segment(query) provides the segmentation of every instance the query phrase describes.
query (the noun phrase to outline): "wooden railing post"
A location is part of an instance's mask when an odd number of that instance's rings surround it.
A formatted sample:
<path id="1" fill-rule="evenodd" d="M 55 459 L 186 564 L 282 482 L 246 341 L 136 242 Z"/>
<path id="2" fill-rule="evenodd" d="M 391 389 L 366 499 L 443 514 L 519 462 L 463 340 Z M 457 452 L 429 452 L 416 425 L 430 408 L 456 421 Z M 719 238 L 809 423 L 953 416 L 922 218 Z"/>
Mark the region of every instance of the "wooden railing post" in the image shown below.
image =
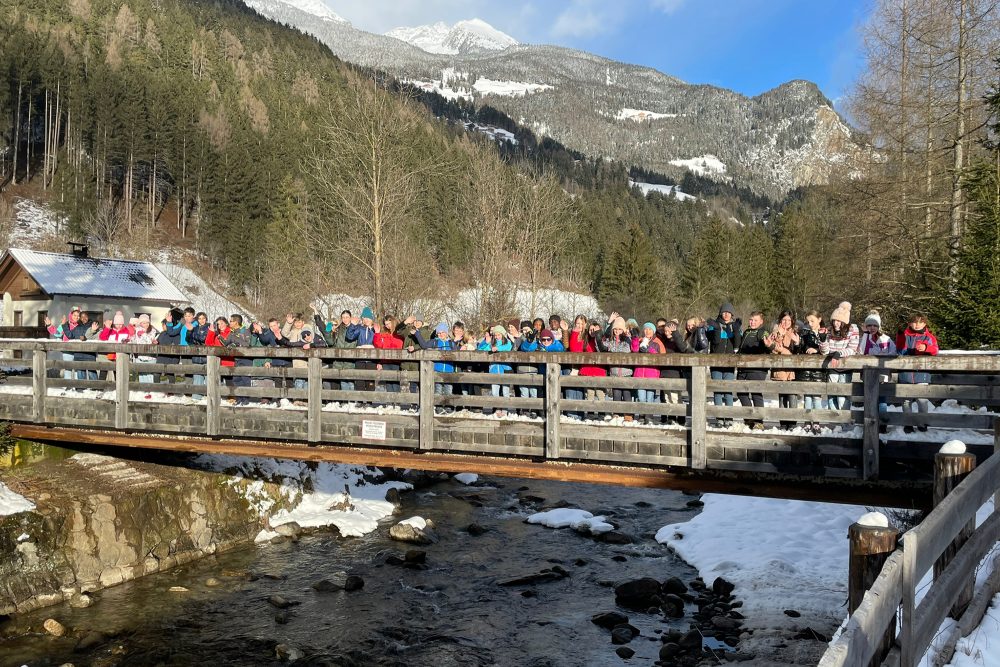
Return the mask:
<path id="1" fill-rule="evenodd" d="M 321 443 L 322 423 L 322 359 L 318 357 L 310 357 L 307 361 L 307 391 L 307 416 L 307 442 L 312 443 Z"/>
<path id="2" fill-rule="evenodd" d="M 434 448 L 434 422 L 435 418 L 434 405 L 434 361 L 422 358 L 419 362 L 419 446 L 420 450 L 429 450 Z"/>
<path id="3" fill-rule="evenodd" d="M 691 465 L 692 469 L 705 469 L 707 465 L 707 412 L 706 408 L 708 367 L 704 366 L 693 366 L 690 370 L 690 376 L 688 380 L 689 405 L 688 416 L 690 420 L 689 437 Z"/>
<path id="4" fill-rule="evenodd" d="M 976 468 L 976 455 L 959 450 L 964 450 L 964 445 L 959 448 L 948 442 L 934 458 L 934 477 L 933 500 L 935 508 Z M 938 579 L 945 569 L 975 530 L 975 516 L 960 531 L 953 541 L 943 552 L 934 565 L 934 579 Z M 960 618 L 971 601 L 974 593 L 975 577 L 971 576 L 956 597 L 951 609 L 951 616 L 956 619 Z"/>
<path id="5" fill-rule="evenodd" d="M 545 408 L 544 412 L 545 426 L 545 453 L 546 459 L 559 459 L 561 454 L 560 449 L 560 431 L 561 411 L 560 407 L 561 391 L 560 383 L 561 371 L 561 363 L 547 363 L 545 367 Z"/>
<path id="6" fill-rule="evenodd" d="M 116 407 L 115 414 L 115 429 L 125 430 L 128 426 L 129 396 L 130 355 L 126 353 L 117 353 L 115 359 Z"/>
<path id="7" fill-rule="evenodd" d="M 206 400 L 207 404 L 206 419 L 206 432 L 208 436 L 214 437 L 219 435 L 221 428 L 221 398 L 220 375 L 220 357 L 212 355 L 206 358 Z"/>
<path id="8" fill-rule="evenodd" d="M 869 480 L 878 478 L 880 461 L 880 439 L 879 435 L 880 427 L 879 398 L 881 379 L 880 369 L 876 367 L 868 367 L 863 370 L 862 375 L 864 395 L 863 416 L 862 467 L 863 479 Z"/>
<path id="9" fill-rule="evenodd" d="M 34 423 L 44 423 L 46 416 L 45 404 L 47 395 L 47 371 L 46 358 L 47 352 L 43 349 L 34 349 L 32 353 L 32 387 L 33 391 L 32 404 L 32 418 Z"/>
<path id="10" fill-rule="evenodd" d="M 848 614 L 852 615 L 859 607 L 865 594 L 879 576 L 885 563 L 896 548 L 899 530 L 891 525 L 883 514 L 869 513 L 850 526 L 848 535 L 850 544 Z M 891 649 L 895 640 L 896 616 L 890 622 L 871 662 L 872 667 L 879 665 Z"/>
<path id="11" fill-rule="evenodd" d="M 915 667 L 921 656 L 916 654 L 913 638 L 914 630 L 916 602 L 916 587 L 917 583 L 916 570 L 918 543 L 918 536 L 911 531 L 903 535 L 903 554 L 901 591 L 902 595 L 902 621 L 900 625 L 900 667 Z"/>

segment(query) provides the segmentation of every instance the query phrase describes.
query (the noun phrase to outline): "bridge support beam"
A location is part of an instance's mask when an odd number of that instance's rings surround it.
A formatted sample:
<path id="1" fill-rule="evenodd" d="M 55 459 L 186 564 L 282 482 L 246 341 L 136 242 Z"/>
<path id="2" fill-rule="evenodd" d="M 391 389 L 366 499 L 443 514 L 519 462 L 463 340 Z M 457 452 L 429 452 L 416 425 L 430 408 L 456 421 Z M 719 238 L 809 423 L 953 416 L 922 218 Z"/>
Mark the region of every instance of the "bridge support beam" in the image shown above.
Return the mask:
<path id="1" fill-rule="evenodd" d="M 434 397 L 434 361 L 427 359 L 421 359 L 419 363 L 419 446 L 420 450 L 429 450 L 434 448 L 434 422 L 435 418 Z"/>
<path id="2" fill-rule="evenodd" d="M 117 354 L 115 357 L 115 385 L 116 391 L 115 420 L 115 428 L 125 430 L 128 426 L 129 398 L 130 354 Z"/>
<path id="3" fill-rule="evenodd" d="M 206 378 L 206 400 L 207 404 L 206 421 L 206 434 L 211 437 L 217 437 L 221 429 L 221 394 L 220 357 L 210 355 L 207 359 Z"/>
<path id="4" fill-rule="evenodd" d="M 933 503 L 936 508 L 976 467 L 977 459 L 975 455 L 970 453 L 939 453 L 934 458 L 934 474 Z M 966 524 L 934 564 L 934 578 L 938 579 L 975 530 L 975 518 Z M 974 593 L 975 580 L 971 577 L 957 597 L 951 611 L 951 618 L 959 619 L 971 601 Z"/>
<path id="5" fill-rule="evenodd" d="M 882 376 L 879 368 L 869 367 L 862 371 L 864 390 L 862 454 L 863 478 L 867 480 L 877 479 L 879 475 L 881 445 L 880 440 L 880 415 L 878 402 Z"/>
<path id="6" fill-rule="evenodd" d="M 32 354 L 32 421 L 37 424 L 41 424 L 45 422 L 46 418 L 46 412 L 45 405 L 47 394 L 47 375 L 46 352 L 42 350 L 34 350 Z"/>
<path id="7" fill-rule="evenodd" d="M 308 374 L 307 386 L 308 390 L 307 417 L 307 443 L 319 443 L 322 439 L 322 360 L 318 357 L 310 357 L 307 362 Z"/>
<path id="8" fill-rule="evenodd" d="M 557 363 L 550 363 L 545 365 L 545 453 L 546 459 L 555 460 L 560 458 L 561 454 L 560 430 L 561 412 L 560 406 L 561 390 L 560 386 L 561 364 Z"/>
<path id="9" fill-rule="evenodd" d="M 688 383 L 689 403 L 688 416 L 690 420 L 689 439 L 691 467 L 697 470 L 703 470 L 707 468 L 707 412 L 706 408 L 708 368 L 703 366 L 691 367 Z"/>
<path id="10" fill-rule="evenodd" d="M 858 522 L 850 526 L 848 535 L 850 544 L 849 573 L 848 610 L 850 616 L 859 607 L 865 594 L 881 573 L 884 563 L 896 549 L 899 530 L 893 526 L 884 527 Z M 896 620 L 894 616 L 887 629 L 871 662 L 872 667 L 879 665 L 891 649 L 895 641 Z"/>

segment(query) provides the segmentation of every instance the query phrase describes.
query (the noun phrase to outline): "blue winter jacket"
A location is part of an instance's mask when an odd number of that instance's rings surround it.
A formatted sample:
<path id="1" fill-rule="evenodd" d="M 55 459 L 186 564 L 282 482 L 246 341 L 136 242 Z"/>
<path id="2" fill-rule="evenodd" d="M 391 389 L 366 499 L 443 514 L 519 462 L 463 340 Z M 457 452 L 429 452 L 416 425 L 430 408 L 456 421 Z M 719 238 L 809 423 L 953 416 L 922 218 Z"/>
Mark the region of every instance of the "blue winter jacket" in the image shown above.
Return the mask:
<path id="1" fill-rule="evenodd" d="M 500 374 L 513 370 L 510 365 L 495 363 L 489 366 L 488 372 Z M 509 352 L 513 350 L 513 345 L 510 340 L 504 339 L 496 342 L 496 352 Z M 493 352 L 491 344 L 484 340 L 478 344 L 477 351 Z"/>
<path id="2" fill-rule="evenodd" d="M 365 326 L 362 324 L 352 325 L 348 327 L 346 334 L 346 341 L 356 342 L 358 347 L 367 346 L 374 346 L 374 328 Z"/>
<path id="3" fill-rule="evenodd" d="M 428 349 L 440 351 L 455 351 L 457 348 L 454 341 L 450 339 L 442 339 L 436 336 L 430 341 L 426 341 L 418 328 L 414 333 L 414 337 L 422 349 Z M 444 361 L 439 361 L 434 363 L 434 371 L 440 373 L 455 373 L 455 365 Z"/>

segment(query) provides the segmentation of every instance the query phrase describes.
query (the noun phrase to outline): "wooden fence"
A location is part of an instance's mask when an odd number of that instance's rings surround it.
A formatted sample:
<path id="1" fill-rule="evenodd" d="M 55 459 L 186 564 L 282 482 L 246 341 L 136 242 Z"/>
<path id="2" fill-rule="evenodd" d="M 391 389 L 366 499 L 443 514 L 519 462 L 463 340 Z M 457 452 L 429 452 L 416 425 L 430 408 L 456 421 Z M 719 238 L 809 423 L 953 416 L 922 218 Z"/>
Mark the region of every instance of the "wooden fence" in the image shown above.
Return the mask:
<path id="1" fill-rule="evenodd" d="M 1000 395 L 1000 358 L 985 355 L 891 358 L 849 357 L 836 369 L 823 357 L 533 353 L 498 353 L 270 348 L 203 348 L 0 340 L 0 355 L 22 354 L 25 375 L 9 377 L 6 384 L 23 387 L 23 394 L 8 393 L 0 410 L 0 421 L 234 438 L 459 452 L 605 464 L 901 484 L 929 488 L 935 444 L 918 431 L 922 428 L 991 430 Z M 588 376 L 583 368 L 655 369 L 662 377 Z M 923 414 L 898 409 L 924 399 L 952 407 Z M 931 384 L 904 384 L 899 373 L 929 372 Z M 797 371 L 799 379 L 783 383 L 766 378 L 774 370 Z M 722 428 L 742 422 L 760 421 L 765 430 Z M 988 444 L 970 447 L 983 460 L 991 453 Z M 651 392 L 651 402 L 636 402 L 639 392 Z M 839 373 L 841 382 L 825 381 L 829 372 Z M 816 373 L 820 381 L 803 381 L 804 374 Z M 511 371 L 491 374 L 499 366 Z"/>
<path id="2" fill-rule="evenodd" d="M 1000 540 L 1000 431 L 998 427 L 994 454 L 970 473 L 936 505 L 920 524 L 903 535 L 902 544 L 885 562 L 880 573 L 848 620 L 839 638 L 831 644 L 819 663 L 820 667 L 866 667 L 873 665 L 915 667 L 927 650 L 947 616 L 964 620 L 964 613 L 974 617 L 961 625 L 969 632 L 979 620 L 997 586 L 995 572 L 988 589 L 981 591 L 978 602 L 970 605 L 971 591 L 978 567 Z M 992 496 L 994 500 L 994 511 L 976 527 L 976 514 Z M 935 574 L 929 587 L 919 592 L 918 585 L 933 566 Z M 899 637 L 896 645 L 886 643 L 885 638 L 894 634 L 899 619 Z M 999 557 L 986 567 L 1000 565 Z M 918 592 L 924 593 L 918 605 Z"/>

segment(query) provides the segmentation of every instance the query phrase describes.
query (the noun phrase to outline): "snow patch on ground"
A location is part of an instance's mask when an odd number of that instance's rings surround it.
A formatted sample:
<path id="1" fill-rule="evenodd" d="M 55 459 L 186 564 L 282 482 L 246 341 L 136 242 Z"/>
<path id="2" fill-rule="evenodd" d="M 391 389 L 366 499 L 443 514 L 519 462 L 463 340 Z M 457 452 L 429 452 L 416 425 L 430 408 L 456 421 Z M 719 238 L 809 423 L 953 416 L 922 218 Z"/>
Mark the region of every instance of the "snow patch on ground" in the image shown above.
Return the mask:
<path id="1" fill-rule="evenodd" d="M 492 139 L 496 141 L 505 141 L 513 145 L 518 145 L 519 142 L 513 133 L 504 129 L 489 125 L 481 125 L 476 123 L 468 122 L 464 124 L 466 131 L 484 134 Z"/>
<path id="2" fill-rule="evenodd" d="M 241 488 L 244 495 L 262 518 L 267 518 L 271 527 L 294 522 L 303 527 L 335 526 L 344 537 L 358 537 L 376 530 L 378 522 L 394 514 L 394 505 L 385 499 L 389 489 L 407 490 L 413 487 L 408 483 L 392 481 L 379 481 L 383 474 L 377 469 L 321 462 L 312 466 L 305 462 L 264 458 L 206 454 L 198 456 L 195 462 L 204 468 L 233 475 L 230 483 Z M 265 489 L 264 480 L 279 484 L 280 498 L 274 498 Z M 274 535 L 271 531 L 262 531 L 256 540 L 265 541 Z M 271 512 L 280 503 L 287 506 Z"/>
<path id="3" fill-rule="evenodd" d="M 453 479 L 465 485 L 469 485 L 473 484 L 477 482 L 479 478 L 478 474 L 472 473 L 461 473 L 454 475 Z"/>
<path id="4" fill-rule="evenodd" d="M 606 521 L 604 516 L 596 516 L 589 512 L 583 510 L 570 508 L 559 508 L 533 514 L 526 519 L 527 523 L 543 525 L 555 529 L 569 527 L 579 532 L 594 534 L 607 533 L 615 528 Z"/>
<path id="5" fill-rule="evenodd" d="M 548 84 L 487 79 L 489 78 L 479 78 L 471 85 L 456 76 L 449 77 L 449 72 L 445 69 L 442 79 L 404 79 L 403 82 L 426 92 L 436 93 L 449 100 L 456 100 L 463 99 L 470 100 L 488 95 L 514 97 L 523 97 L 555 88 Z"/>
<path id="6" fill-rule="evenodd" d="M 1000 593 L 993 598 L 992 602 L 979 626 L 969 635 L 959 640 L 952 662 L 948 664 L 952 667 L 1000 667 Z"/>
<path id="7" fill-rule="evenodd" d="M 618 120 L 630 120 L 634 122 L 638 122 L 653 121 L 666 118 L 675 118 L 681 114 L 664 113 L 660 113 L 644 110 L 628 108 L 624 108 L 616 113 L 614 117 Z"/>
<path id="8" fill-rule="evenodd" d="M 784 609 L 793 609 L 813 618 L 826 618 L 834 623 L 842 616 L 847 594 L 848 527 L 868 511 L 863 506 L 706 494 L 702 499 L 705 504 L 702 512 L 687 522 L 666 525 L 657 532 L 655 540 L 670 547 L 682 558 L 697 569 L 708 584 L 720 575 L 736 585 L 735 595 L 744 602 L 746 616 L 752 619 L 780 615 Z"/>
<path id="9" fill-rule="evenodd" d="M 177 264 L 164 262 L 156 264 L 157 268 L 186 296 L 195 310 L 207 313 L 211 319 L 218 316 L 228 316 L 234 313 L 248 313 L 245 308 L 228 299 L 192 270 Z"/>
<path id="10" fill-rule="evenodd" d="M 700 175 L 704 176 L 721 175 L 726 175 L 727 171 L 727 166 L 720 159 L 710 153 L 702 156 L 686 159 L 675 159 L 669 161 L 671 165 L 681 167 Z"/>
<path id="11" fill-rule="evenodd" d="M 654 184 L 629 180 L 630 187 L 638 187 L 644 195 L 649 195 L 652 191 L 667 197 L 673 197 L 680 201 L 696 201 L 700 198 L 687 194 L 680 190 L 679 186 L 673 185 Z"/>
<path id="12" fill-rule="evenodd" d="M 35 506 L 32 502 L 23 496 L 14 492 L 2 482 L 0 482 L 0 516 L 5 516 L 22 512 L 34 510 Z"/>
<path id="13" fill-rule="evenodd" d="M 14 203 L 14 227 L 9 240 L 9 246 L 14 247 L 26 246 L 30 248 L 35 243 L 48 236 L 66 229 L 68 225 L 68 218 L 58 214 L 47 205 L 29 199 L 19 198 Z"/>
<path id="14" fill-rule="evenodd" d="M 493 80 L 486 78 L 480 78 L 473 84 L 472 88 L 481 95 L 513 96 L 522 97 L 531 93 L 536 93 L 553 89 L 552 85 L 545 84 L 510 81 Z"/>

